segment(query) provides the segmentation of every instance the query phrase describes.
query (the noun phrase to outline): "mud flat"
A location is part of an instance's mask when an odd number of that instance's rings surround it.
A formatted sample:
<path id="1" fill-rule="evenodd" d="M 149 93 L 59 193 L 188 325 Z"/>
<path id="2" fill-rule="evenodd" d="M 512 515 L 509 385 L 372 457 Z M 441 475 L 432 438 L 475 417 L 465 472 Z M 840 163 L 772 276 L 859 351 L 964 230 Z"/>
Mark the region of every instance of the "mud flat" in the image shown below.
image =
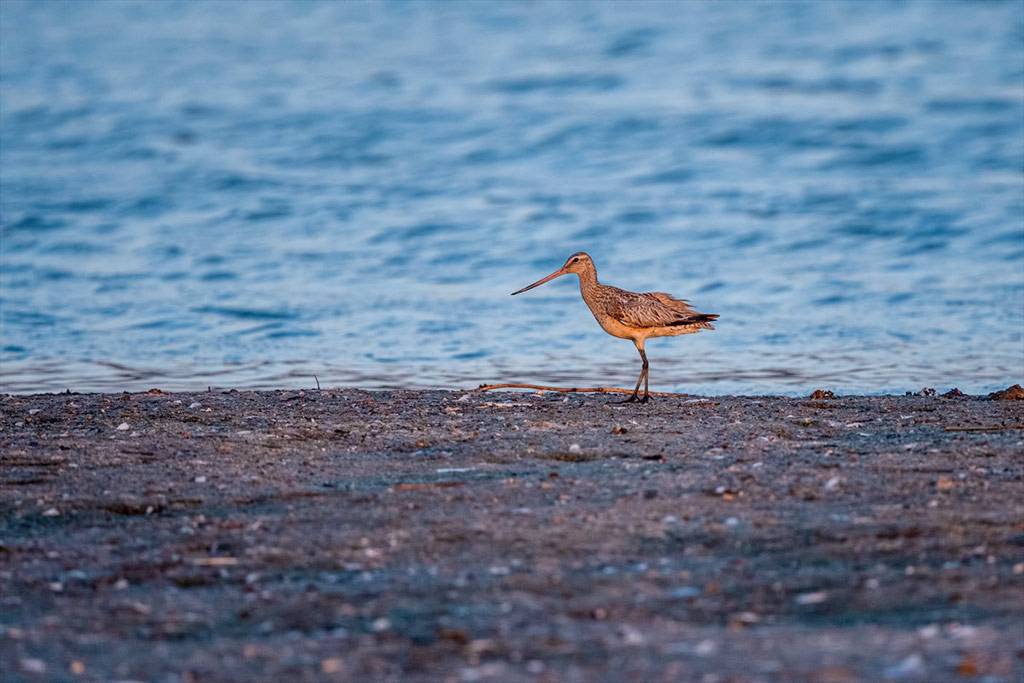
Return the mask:
<path id="1" fill-rule="evenodd" d="M 973 397 L 665 398 L 646 406 L 617 404 L 618 397 L 513 393 L 316 391 L 0 396 L 0 670 L 5 681 L 69 680 L 208 681 L 759 681 L 975 681 L 1015 683 L 1024 673 L 1024 402 Z"/>

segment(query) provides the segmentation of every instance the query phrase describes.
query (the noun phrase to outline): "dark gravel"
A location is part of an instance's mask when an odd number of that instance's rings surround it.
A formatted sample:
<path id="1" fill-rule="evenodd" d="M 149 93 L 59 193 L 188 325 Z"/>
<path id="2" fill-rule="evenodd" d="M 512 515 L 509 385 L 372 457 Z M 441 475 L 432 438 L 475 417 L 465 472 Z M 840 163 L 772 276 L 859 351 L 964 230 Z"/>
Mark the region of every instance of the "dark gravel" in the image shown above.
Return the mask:
<path id="1" fill-rule="evenodd" d="M 973 681 L 1017 683 L 1024 675 L 1024 402 L 961 396 L 661 399 L 647 406 L 616 404 L 617 396 L 327 390 L 320 392 L 0 396 L 0 676 L 3 680 L 274 681 L 751 681 Z"/>

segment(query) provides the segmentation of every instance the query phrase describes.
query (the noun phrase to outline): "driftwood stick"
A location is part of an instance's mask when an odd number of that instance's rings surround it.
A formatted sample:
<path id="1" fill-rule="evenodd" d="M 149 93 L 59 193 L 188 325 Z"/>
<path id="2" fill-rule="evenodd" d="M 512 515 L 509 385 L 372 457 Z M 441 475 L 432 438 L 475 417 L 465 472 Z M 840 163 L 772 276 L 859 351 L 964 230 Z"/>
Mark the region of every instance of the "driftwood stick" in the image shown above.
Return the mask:
<path id="1" fill-rule="evenodd" d="M 540 391 L 567 393 L 579 393 L 632 394 L 633 390 L 615 387 L 560 387 L 530 384 L 510 383 L 480 385 L 477 391 L 488 391 L 498 389 L 530 389 Z M 688 397 L 688 394 L 665 392 L 649 392 L 652 397 Z"/>
<path id="2" fill-rule="evenodd" d="M 1024 424 L 1015 424 L 1013 425 L 985 426 L 947 426 L 944 428 L 946 432 L 989 432 L 1006 431 L 1024 429 Z"/>

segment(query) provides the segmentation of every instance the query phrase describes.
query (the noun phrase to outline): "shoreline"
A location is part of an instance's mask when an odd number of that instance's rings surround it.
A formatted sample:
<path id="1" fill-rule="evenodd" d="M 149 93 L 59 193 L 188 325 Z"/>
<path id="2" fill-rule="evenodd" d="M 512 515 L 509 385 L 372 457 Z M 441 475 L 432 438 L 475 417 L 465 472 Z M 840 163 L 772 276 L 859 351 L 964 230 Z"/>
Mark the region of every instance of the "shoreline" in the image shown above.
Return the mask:
<path id="1" fill-rule="evenodd" d="M 2 395 L 0 403 L 0 654 L 17 680 L 421 680 L 486 681 L 637 680 L 752 681 L 967 680 L 1012 681 L 1024 672 L 1024 616 L 1015 608 L 1024 578 L 1024 401 L 967 396 L 709 397 L 660 398 L 648 405 L 618 404 L 621 396 L 470 391 L 315 389 L 179 393 Z"/>

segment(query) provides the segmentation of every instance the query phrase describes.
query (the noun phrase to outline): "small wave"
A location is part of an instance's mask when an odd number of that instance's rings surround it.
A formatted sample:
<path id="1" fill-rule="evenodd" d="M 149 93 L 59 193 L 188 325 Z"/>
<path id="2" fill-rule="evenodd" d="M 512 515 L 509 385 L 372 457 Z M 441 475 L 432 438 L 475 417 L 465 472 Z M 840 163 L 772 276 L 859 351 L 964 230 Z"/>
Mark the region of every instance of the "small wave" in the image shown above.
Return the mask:
<path id="1" fill-rule="evenodd" d="M 40 232 L 57 230 L 67 226 L 68 222 L 59 218 L 34 214 L 29 214 L 15 222 L 4 225 L 4 229 L 14 232 Z"/>
<path id="2" fill-rule="evenodd" d="M 321 335 L 319 331 L 307 329 L 291 329 L 289 330 L 281 330 L 267 333 L 265 336 L 270 339 L 296 338 L 303 337 L 317 337 Z"/>
<path id="3" fill-rule="evenodd" d="M 601 91 L 610 91 L 621 87 L 624 83 L 624 79 L 616 75 L 610 74 L 570 73 L 569 74 L 528 76 L 513 78 L 492 80 L 488 83 L 489 89 L 511 94 L 523 94 L 537 92 L 553 92 L 582 90 Z"/>
<path id="4" fill-rule="evenodd" d="M 611 41 L 604 50 L 605 55 L 612 58 L 620 58 L 632 55 L 642 51 L 651 46 L 658 34 L 657 30 L 645 27 L 622 32 Z"/>
<path id="5" fill-rule="evenodd" d="M 192 312 L 218 315 L 226 317 L 247 320 L 292 320 L 300 317 L 295 313 L 282 310 L 272 310 L 238 307 L 209 306 L 191 307 Z"/>
<path id="6" fill-rule="evenodd" d="M 819 95 L 852 94 L 860 96 L 874 95 L 882 90 L 882 84 L 876 79 L 856 79 L 840 77 L 813 80 L 809 79 L 798 79 L 786 76 L 773 76 L 764 78 L 752 79 L 738 79 L 733 83 L 738 86 L 760 89 L 771 91 L 790 92 L 807 95 Z"/>
<path id="7" fill-rule="evenodd" d="M 873 148 L 842 154 L 822 165 L 823 168 L 832 169 L 851 167 L 897 167 L 919 165 L 924 163 L 927 157 L 923 149 L 915 146 L 903 146 L 905 147 Z"/>
<path id="8" fill-rule="evenodd" d="M 238 279 L 238 275 L 233 271 L 221 270 L 215 270 L 204 273 L 198 277 L 200 280 L 206 282 L 226 281 Z"/>
<path id="9" fill-rule="evenodd" d="M 640 176 L 635 179 L 636 183 L 642 185 L 665 184 L 677 184 L 688 183 L 696 176 L 696 172 L 688 168 L 679 167 Z"/>
<path id="10" fill-rule="evenodd" d="M 1007 98 L 943 98 L 927 101 L 926 108 L 930 111 L 941 113 L 971 115 L 989 113 L 1000 113 L 1012 111 L 1020 108 L 1019 103 Z"/>

